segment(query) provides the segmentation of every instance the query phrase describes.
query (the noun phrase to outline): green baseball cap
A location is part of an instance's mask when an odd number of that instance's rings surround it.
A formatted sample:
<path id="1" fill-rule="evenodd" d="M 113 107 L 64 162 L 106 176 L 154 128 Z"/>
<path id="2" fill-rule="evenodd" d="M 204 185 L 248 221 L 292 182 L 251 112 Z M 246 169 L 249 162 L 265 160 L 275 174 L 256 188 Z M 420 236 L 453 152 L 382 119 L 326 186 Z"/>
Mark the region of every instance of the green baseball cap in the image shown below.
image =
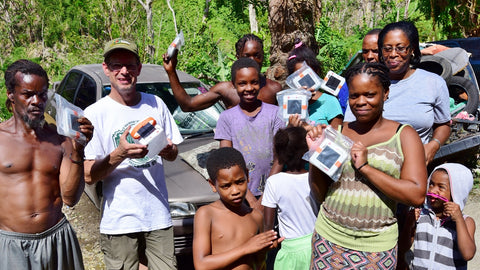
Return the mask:
<path id="1" fill-rule="evenodd" d="M 117 38 L 110 41 L 105 45 L 104 52 L 103 56 L 105 57 L 114 50 L 121 49 L 127 50 L 133 53 L 139 58 L 137 45 L 134 43 L 128 40 L 120 38 Z"/>

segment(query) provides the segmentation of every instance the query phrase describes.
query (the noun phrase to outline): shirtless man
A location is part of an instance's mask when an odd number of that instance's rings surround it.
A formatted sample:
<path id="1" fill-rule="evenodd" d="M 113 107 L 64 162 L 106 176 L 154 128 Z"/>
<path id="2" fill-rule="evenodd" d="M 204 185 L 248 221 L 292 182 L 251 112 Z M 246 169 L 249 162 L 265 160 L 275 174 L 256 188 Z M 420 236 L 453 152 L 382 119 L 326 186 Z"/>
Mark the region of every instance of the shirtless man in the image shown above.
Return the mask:
<path id="1" fill-rule="evenodd" d="M 181 85 L 176 73 L 177 55 L 175 54 L 170 60 L 164 54 L 164 67 L 168 75 L 174 96 L 183 111 L 188 112 L 202 110 L 211 106 L 221 99 L 227 108 L 233 107 L 239 103 L 240 99 L 231 81 L 220 82 L 211 88 L 208 92 L 192 97 L 186 93 L 185 89 Z M 252 34 L 247 34 L 237 41 L 236 46 L 236 58 L 247 57 L 256 61 L 261 69 L 264 58 L 263 45 L 263 40 Z M 271 104 L 277 104 L 276 93 L 283 89 L 279 83 L 266 78 L 265 76 L 261 75 L 260 80 L 260 92 L 257 98 L 265 102 Z"/>
<path id="2" fill-rule="evenodd" d="M 44 121 L 44 112 L 47 99 L 48 77 L 42 66 L 27 60 L 18 60 L 9 66 L 4 74 L 8 98 L 5 104 L 13 114 L 11 118 L 0 124 L 0 182 L 0 246 L 3 247 L 0 253 L 0 269 L 83 269 L 82 254 L 75 233 L 61 210 L 63 205 L 74 206 L 79 200 L 84 188 L 83 145 L 61 135 Z M 93 133 L 93 127 L 88 119 L 83 117 L 78 120 L 81 131 L 89 141 Z"/>
<path id="3" fill-rule="evenodd" d="M 263 229 L 263 216 L 259 210 L 248 207 L 244 202 L 247 191 L 248 173 L 242 154 L 236 149 L 229 147 L 223 147 L 211 153 L 207 161 L 207 170 L 210 178 L 209 182 L 213 191 L 219 193 L 220 199 L 199 209 L 195 215 L 194 224 L 193 255 L 195 269 L 263 269 L 266 251 L 274 246 L 274 241 L 282 242 L 284 238 L 278 239 L 276 232 L 272 230 L 260 233 Z"/>

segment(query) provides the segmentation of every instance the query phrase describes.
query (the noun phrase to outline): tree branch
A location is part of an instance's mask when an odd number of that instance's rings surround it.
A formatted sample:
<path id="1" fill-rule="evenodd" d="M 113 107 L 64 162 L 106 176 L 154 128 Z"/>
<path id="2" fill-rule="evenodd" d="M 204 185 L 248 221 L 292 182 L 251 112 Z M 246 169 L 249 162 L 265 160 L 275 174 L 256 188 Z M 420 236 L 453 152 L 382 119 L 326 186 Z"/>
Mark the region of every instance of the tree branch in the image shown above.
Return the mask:
<path id="1" fill-rule="evenodd" d="M 175 29 L 176 34 L 180 33 L 178 32 L 176 19 L 175 12 L 172 7 L 170 3 L 170 0 L 166 0 L 167 2 L 167 4 L 172 13 L 174 23 Z"/>

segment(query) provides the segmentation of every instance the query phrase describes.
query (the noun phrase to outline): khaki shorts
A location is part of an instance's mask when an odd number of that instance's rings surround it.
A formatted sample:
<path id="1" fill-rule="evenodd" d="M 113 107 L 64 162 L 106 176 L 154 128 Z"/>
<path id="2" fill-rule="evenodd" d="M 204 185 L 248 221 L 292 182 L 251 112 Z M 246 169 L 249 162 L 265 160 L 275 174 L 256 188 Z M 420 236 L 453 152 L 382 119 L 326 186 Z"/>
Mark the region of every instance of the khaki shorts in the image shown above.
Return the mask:
<path id="1" fill-rule="evenodd" d="M 111 235 L 101 234 L 101 241 L 102 251 L 104 255 L 104 259 L 107 269 L 133 269 L 137 270 L 139 266 L 139 254 L 144 252 L 148 261 L 148 269 L 152 270 L 177 269 L 176 259 L 174 255 L 174 248 L 173 227 L 147 232 L 142 232 L 119 235 Z"/>

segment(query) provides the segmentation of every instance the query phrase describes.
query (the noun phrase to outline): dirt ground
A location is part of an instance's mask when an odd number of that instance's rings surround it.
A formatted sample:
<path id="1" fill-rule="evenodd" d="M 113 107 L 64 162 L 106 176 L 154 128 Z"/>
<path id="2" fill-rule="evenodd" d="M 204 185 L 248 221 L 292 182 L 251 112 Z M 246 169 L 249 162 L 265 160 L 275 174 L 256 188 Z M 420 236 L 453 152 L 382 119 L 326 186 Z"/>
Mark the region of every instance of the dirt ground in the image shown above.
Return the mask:
<path id="1" fill-rule="evenodd" d="M 70 208 L 64 206 L 63 210 L 69 221 L 75 230 L 81 246 L 85 268 L 89 270 L 101 270 L 106 269 L 103 260 L 103 255 L 100 249 L 99 228 L 100 213 L 97 209 L 84 193 L 83 194 L 78 204 Z"/>
<path id="2" fill-rule="evenodd" d="M 103 254 L 100 248 L 100 235 L 99 230 L 100 212 L 88 198 L 84 193 L 80 199 L 79 203 L 72 208 L 64 207 L 64 212 L 77 234 L 80 244 L 84 261 L 85 269 L 90 270 L 102 270 L 106 269 L 103 260 Z M 193 269 L 193 262 L 190 256 L 184 255 L 182 257 L 177 256 L 177 264 L 179 270 L 189 270 Z"/>
<path id="3" fill-rule="evenodd" d="M 100 214 L 99 212 L 84 194 L 78 204 L 72 208 L 65 207 L 64 210 L 65 214 L 77 233 L 82 250 L 86 270 L 102 270 L 106 268 L 103 262 L 103 255 L 100 250 L 99 233 L 99 222 Z M 480 189 L 475 189 L 470 195 L 469 200 L 464 210 L 464 213 L 473 217 L 476 222 L 476 228 L 475 239 L 478 251 L 480 248 Z M 476 255 L 468 264 L 468 269 L 480 269 L 480 256 L 477 251 Z M 182 263 L 181 258 L 178 258 L 180 264 Z"/>
<path id="4" fill-rule="evenodd" d="M 464 209 L 463 213 L 470 216 L 474 219 L 476 223 L 475 240 L 477 251 L 475 256 L 472 260 L 468 262 L 468 269 L 480 269 L 480 256 L 479 252 L 480 248 L 480 189 L 476 189 L 470 194 L 469 199 Z"/>

